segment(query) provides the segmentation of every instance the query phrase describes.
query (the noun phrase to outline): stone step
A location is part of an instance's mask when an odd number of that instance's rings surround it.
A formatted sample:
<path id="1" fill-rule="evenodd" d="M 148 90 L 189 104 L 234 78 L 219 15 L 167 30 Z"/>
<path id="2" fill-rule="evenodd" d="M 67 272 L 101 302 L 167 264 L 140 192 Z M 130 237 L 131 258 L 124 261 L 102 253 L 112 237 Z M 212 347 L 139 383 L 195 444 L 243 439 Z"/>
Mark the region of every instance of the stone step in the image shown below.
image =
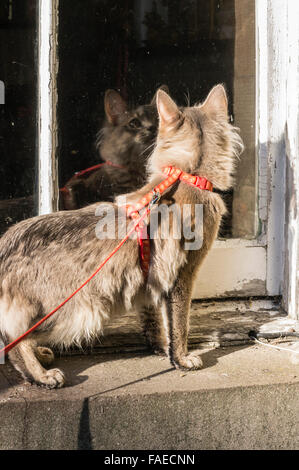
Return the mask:
<path id="1" fill-rule="evenodd" d="M 48 390 L 24 383 L 8 363 L 0 367 L 0 449 L 84 449 L 121 450 L 146 449 L 152 450 L 171 449 L 299 449 L 299 366 L 291 353 L 268 348 L 264 345 L 246 345 L 235 347 L 221 347 L 217 349 L 202 349 L 203 370 L 184 372 L 172 368 L 168 359 L 143 353 L 99 354 L 57 358 L 54 365 L 65 371 L 68 379 L 67 386 L 59 390 Z M 282 343 L 281 347 L 295 347 L 299 344 Z"/>

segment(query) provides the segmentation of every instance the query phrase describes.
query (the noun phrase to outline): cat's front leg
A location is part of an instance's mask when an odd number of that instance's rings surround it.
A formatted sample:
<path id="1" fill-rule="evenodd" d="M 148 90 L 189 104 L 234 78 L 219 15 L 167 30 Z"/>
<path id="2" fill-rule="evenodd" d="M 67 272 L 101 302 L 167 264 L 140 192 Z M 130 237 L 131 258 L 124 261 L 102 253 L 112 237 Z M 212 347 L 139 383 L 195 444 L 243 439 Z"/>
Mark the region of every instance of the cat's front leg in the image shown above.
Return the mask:
<path id="1" fill-rule="evenodd" d="M 168 344 L 168 353 L 170 361 L 176 368 L 192 370 L 200 369 L 203 366 L 199 351 L 193 351 L 189 353 L 187 344 L 189 325 L 189 320 L 191 297 L 191 284 L 184 279 L 178 278 L 174 286 L 165 299 L 164 307 L 165 323 L 167 324 Z"/>
<path id="2" fill-rule="evenodd" d="M 139 315 L 145 339 L 148 346 L 155 354 L 160 355 L 167 355 L 168 351 L 168 345 L 167 338 L 165 330 L 163 326 L 163 320 L 160 308 L 149 305 L 143 307 L 139 309 Z"/>

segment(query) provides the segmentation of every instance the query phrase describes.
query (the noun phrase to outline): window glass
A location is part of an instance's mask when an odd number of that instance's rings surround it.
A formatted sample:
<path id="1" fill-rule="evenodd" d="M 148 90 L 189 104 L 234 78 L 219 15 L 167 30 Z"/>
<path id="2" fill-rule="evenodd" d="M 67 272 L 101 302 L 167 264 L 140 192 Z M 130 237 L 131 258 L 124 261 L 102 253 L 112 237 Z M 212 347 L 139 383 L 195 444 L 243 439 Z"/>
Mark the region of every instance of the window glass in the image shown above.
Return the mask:
<path id="1" fill-rule="evenodd" d="M 223 195 L 229 211 L 220 231 L 220 237 L 253 237 L 256 233 L 255 87 L 255 2 L 251 0 L 171 0 L 88 0 L 83 3 L 64 0 L 59 3 L 59 29 L 58 40 L 59 62 L 58 75 L 59 183 L 61 190 L 76 172 L 103 162 L 103 153 L 95 144 L 98 132 L 104 122 L 104 97 L 107 89 L 117 90 L 129 109 L 134 109 L 139 105 L 149 104 L 159 86 L 167 85 L 170 95 L 181 105 L 203 100 L 216 83 L 225 83 L 229 98 L 231 119 L 240 129 L 246 148 L 238 164 L 235 188 Z M 0 178 L 0 229 L 2 233 L 11 223 L 36 214 L 35 192 L 36 182 L 36 127 L 36 48 L 37 43 L 36 0 L 2 0 L 0 4 L 0 35 L 1 81 L 5 86 L 5 104 L 0 104 Z M 115 189 L 109 180 L 105 196 L 113 196 Z M 131 175 L 134 186 L 141 182 Z M 118 142 L 111 142 L 115 149 Z"/>
<path id="2" fill-rule="evenodd" d="M 37 77 L 36 70 L 36 50 L 37 40 L 36 1 L 30 0 L 0 0 L 0 77 L 5 103 L 0 105 L 0 233 L 4 232 L 12 223 L 34 215 L 36 211 L 35 197 L 36 177 L 36 96 Z"/>
<path id="3" fill-rule="evenodd" d="M 119 91 L 124 100 L 134 105 L 149 103 L 158 86 L 166 84 L 172 97 L 181 105 L 192 104 L 205 98 L 212 86 L 218 83 L 224 83 L 228 92 L 231 118 L 241 129 L 246 148 L 238 169 L 235 189 L 224 195 L 229 211 L 221 230 L 220 237 L 251 237 L 255 235 L 255 210 L 256 202 L 255 179 L 255 47 L 254 0 L 185 0 L 89 0 L 84 3 L 65 0 L 60 2 L 59 23 L 59 114 L 60 144 L 59 155 L 60 185 L 64 185 L 74 173 L 102 161 L 101 155 L 94 147 L 95 137 L 104 120 L 104 91 L 111 88 Z"/>

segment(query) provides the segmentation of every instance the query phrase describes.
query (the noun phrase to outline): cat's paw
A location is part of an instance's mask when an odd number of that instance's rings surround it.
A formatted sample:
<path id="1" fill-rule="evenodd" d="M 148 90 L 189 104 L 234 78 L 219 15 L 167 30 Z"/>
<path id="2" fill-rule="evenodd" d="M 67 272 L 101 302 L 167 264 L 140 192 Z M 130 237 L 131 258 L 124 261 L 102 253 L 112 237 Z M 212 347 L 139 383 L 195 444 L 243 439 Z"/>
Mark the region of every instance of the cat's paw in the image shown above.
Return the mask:
<path id="1" fill-rule="evenodd" d="M 49 389 L 60 388 L 64 386 L 65 382 L 65 377 L 63 372 L 59 369 L 51 369 L 47 371 L 42 375 L 37 382 L 38 385 L 45 387 Z"/>
<path id="2" fill-rule="evenodd" d="M 186 355 L 180 357 L 179 359 L 173 360 L 173 364 L 176 368 L 180 369 L 189 370 L 197 370 L 202 368 L 203 364 L 202 360 L 200 356 L 200 351 L 196 350 Z"/>
<path id="3" fill-rule="evenodd" d="M 154 340 L 151 339 L 153 338 L 146 333 L 145 334 L 145 339 L 148 349 L 154 354 L 160 356 L 166 356 L 168 355 L 167 350 L 168 349 L 167 346 L 166 346 L 161 343 L 157 342 Z"/>
<path id="4" fill-rule="evenodd" d="M 165 356 L 163 357 L 167 356 L 167 352 L 161 347 L 157 346 L 150 346 L 150 350 L 151 350 L 153 354 L 160 356 Z"/>
<path id="5" fill-rule="evenodd" d="M 153 353 L 158 356 L 163 357 L 167 357 L 167 353 L 162 349 L 157 349 L 153 350 Z"/>

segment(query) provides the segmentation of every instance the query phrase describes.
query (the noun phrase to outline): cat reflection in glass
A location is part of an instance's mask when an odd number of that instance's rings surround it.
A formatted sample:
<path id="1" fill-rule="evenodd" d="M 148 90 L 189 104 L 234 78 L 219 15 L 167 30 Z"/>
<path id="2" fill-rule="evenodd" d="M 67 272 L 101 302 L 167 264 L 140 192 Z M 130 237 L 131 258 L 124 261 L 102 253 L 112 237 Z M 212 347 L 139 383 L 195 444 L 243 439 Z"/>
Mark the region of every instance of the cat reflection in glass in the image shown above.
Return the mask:
<path id="1" fill-rule="evenodd" d="M 156 107 L 156 94 L 150 104 L 142 105 L 129 111 L 127 104 L 118 92 L 110 89 L 106 91 L 104 101 L 105 114 L 106 118 L 104 125 L 97 135 L 96 147 L 104 163 L 78 173 L 73 176 L 60 191 L 60 209 L 68 210 L 77 209 L 98 201 L 113 201 L 114 197 L 140 188 L 144 183 L 146 179 L 145 167 L 149 156 L 153 150 L 156 137 L 158 118 Z M 168 91 L 167 85 L 159 88 Z"/>

